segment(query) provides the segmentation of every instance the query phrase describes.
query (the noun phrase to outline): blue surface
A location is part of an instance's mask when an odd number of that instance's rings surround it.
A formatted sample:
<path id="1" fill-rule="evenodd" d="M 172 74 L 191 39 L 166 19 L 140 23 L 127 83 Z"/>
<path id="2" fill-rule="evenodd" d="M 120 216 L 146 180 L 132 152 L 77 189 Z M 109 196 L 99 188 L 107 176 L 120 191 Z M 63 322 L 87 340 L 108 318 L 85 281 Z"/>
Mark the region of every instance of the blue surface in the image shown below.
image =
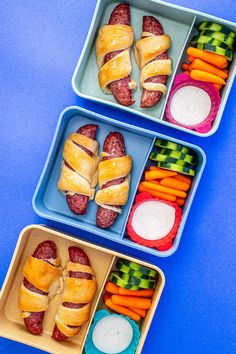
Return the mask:
<path id="1" fill-rule="evenodd" d="M 142 254 L 143 258 L 160 266 L 166 275 L 166 285 L 143 350 L 141 354 L 231 354 L 236 352 L 236 284 L 235 279 L 236 257 L 235 179 L 236 169 L 234 161 L 236 154 L 236 108 L 234 99 L 236 92 L 236 84 L 234 83 L 218 132 L 210 138 L 203 139 L 132 116 L 80 99 L 73 93 L 70 81 L 87 33 L 95 4 L 95 0 L 51 0 L 33 1 L 8 0 L 1 1 L 0 8 L 1 33 L 0 38 L 1 92 L 0 96 L 1 108 L 0 132 L 1 181 L 0 216 L 1 233 L 0 284 L 4 280 L 20 229 L 29 224 L 46 222 L 32 211 L 31 199 L 46 158 L 60 112 L 68 105 L 79 105 L 126 122 L 131 123 L 199 145 L 206 151 L 208 163 L 190 212 L 179 249 L 171 258 L 159 259 Z M 236 3 L 232 1 L 199 0 L 190 4 L 194 8 L 235 22 Z M 1 353 L 43 353 L 38 350 L 4 339 L 0 339 Z M 85 233 L 72 228 L 48 222 L 48 224 L 84 237 Z M 100 239 L 100 244 L 125 252 L 125 248 L 110 241 Z M 182 6 L 189 6 L 189 1 L 185 0 L 171 1 Z M 93 240 L 95 236 L 86 234 L 87 240 Z M 140 257 L 139 251 L 133 251 L 132 255 Z"/>

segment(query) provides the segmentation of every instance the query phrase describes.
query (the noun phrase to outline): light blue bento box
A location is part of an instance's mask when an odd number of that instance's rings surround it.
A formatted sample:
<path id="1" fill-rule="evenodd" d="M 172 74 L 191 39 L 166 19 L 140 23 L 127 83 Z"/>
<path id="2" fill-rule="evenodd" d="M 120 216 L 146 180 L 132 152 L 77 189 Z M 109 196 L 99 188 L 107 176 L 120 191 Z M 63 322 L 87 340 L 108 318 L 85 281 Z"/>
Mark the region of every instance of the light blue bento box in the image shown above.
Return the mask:
<path id="1" fill-rule="evenodd" d="M 98 238 L 103 237 L 114 241 L 129 247 L 137 249 L 156 256 L 165 257 L 169 256 L 177 250 L 188 214 L 200 180 L 206 163 L 206 157 L 204 152 L 197 146 L 160 134 L 124 123 L 116 121 L 112 119 L 76 106 L 72 106 L 67 108 L 61 113 L 47 159 L 35 192 L 33 198 L 33 207 L 35 211 L 39 216 L 94 233 Z M 89 202 L 86 215 L 75 215 L 69 209 L 64 196 L 57 188 L 57 183 L 60 175 L 62 156 L 62 151 L 64 143 L 69 134 L 76 131 L 79 127 L 86 124 L 97 124 L 99 127 L 97 135 L 97 139 L 100 144 L 100 153 L 106 136 L 113 131 L 119 131 L 123 136 L 125 141 L 126 153 L 132 157 L 133 163 L 129 196 L 127 204 L 122 208 L 122 212 L 114 224 L 108 229 L 101 229 L 96 226 L 96 220 L 97 206 L 94 201 Z M 162 252 L 133 242 L 128 236 L 126 230 L 127 221 L 137 192 L 138 186 L 144 171 L 150 164 L 149 157 L 154 145 L 156 138 L 166 139 L 186 146 L 194 150 L 198 157 L 199 161 L 194 179 L 183 209 L 183 216 L 175 239 L 172 247 L 168 251 Z"/>
<path id="2" fill-rule="evenodd" d="M 234 52 L 234 59 L 230 67 L 227 83 L 221 92 L 221 102 L 217 116 L 210 130 L 206 133 L 200 133 L 168 122 L 165 116 L 165 110 L 168 98 L 174 79 L 175 75 L 181 72 L 181 66 L 182 62 L 186 61 L 186 51 L 199 23 L 203 21 L 214 21 L 226 26 L 236 33 L 236 24 L 213 16 L 165 2 L 157 0 L 128 0 L 123 2 L 130 4 L 131 14 L 131 24 L 134 29 L 136 40 L 141 33 L 142 19 L 143 15 L 155 16 L 159 19 L 166 33 L 170 35 L 172 44 L 168 52 L 173 64 L 172 67 L 173 71 L 167 82 L 167 93 L 155 107 L 143 109 L 139 107 L 141 95 L 141 90 L 134 91 L 133 96 L 136 102 L 128 108 L 117 103 L 112 95 L 105 94 L 100 88 L 97 80 L 98 70 L 96 62 L 95 47 L 95 43 L 99 28 L 108 22 L 109 17 L 114 7 L 121 2 L 114 0 L 97 0 L 96 7 L 84 47 L 72 78 L 72 86 L 76 94 L 84 98 L 136 114 L 143 117 L 185 132 L 203 137 L 209 136 L 216 132 L 219 126 L 227 100 L 236 72 L 236 56 Z M 137 84 L 139 81 L 139 70 L 134 60 L 134 55 L 132 53 L 132 77 Z"/>

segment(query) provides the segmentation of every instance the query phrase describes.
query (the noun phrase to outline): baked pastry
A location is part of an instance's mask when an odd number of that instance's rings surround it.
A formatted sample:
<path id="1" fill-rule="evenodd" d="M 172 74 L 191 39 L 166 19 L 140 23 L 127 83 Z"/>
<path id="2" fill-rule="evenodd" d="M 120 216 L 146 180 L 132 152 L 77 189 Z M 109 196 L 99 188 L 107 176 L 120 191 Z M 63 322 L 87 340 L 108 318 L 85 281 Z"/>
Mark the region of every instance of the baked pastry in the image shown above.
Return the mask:
<path id="1" fill-rule="evenodd" d="M 130 9 L 128 4 L 121 4 L 116 6 L 112 13 L 108 23 L 100 29 L 96 43 L 96 53 L 97 63 L 99 70 L 98 79 L 101 89 L 108 94 L 113 94 L 114 98 L 121 104 L 125 106 L 131 105 L 135 102 L 132 96 L 132 89 L 136 88 L 135 82 L 131 80 L 130 76 L 132 68 L 130 57 L 130 47 L 132 46 L 134 39 L 134 33 L 133 29 L 130 25 Z"/>
<path id="2" fill-rule="evenodd" d="M 62 297 L 62 304 L 59 306 L 57 314 L 55 318 L 55 324 L 52 337 L 58 341 L 62 341 L 79 333 L 81 328 L 88 320 L 90 315 L 91 303 L 96 292 L 96 282 L 93 269 L 90 265 L 89 258 L 83 250 L 77 247 L 69 247 L 68 251 L 70 260 L 67 263 L 64 273 L 64 291 Z"/>
<path id="3" fill-rule="evenodd" d="M 67 203 L 70 209 L 73 213 L 82 215 L 86 213 L 88 202 L 94 198 L 95 188 L 97 184 L 97 168 L 99 160 L 98 153 L 98 143 L 96 140 L 96 132 L 99 126 L 91 124 L 80 127 L 77 132 L 69 135 L 64 144 L 63 155 L 64 160 L 62 164 L 60 177 L 58 183 L 58 189 L 62 191 L 65 194 Z"/>
<path id="4" fill-rule="evenodd" d="M 136 42 L 134 48 L 136 61 L 141 71 L 140 76 L 140 86 L 142 90 L 141 107 L 146 108 L 155 106 L 160 100 L 163 94 L 165 94 L 167 90 L 166 85 L 167 77 L 171 75 L 172 72 L 171 67 L 171 61 L 168 57 L 167 51 L 171 44 L 171 39 L 169 35 L 165 34 L 162 26 L 158 20 L 151 16 L 143 16 L 143 31 L 140 38 Z"/>
<path id="5" fill-rule="evenodd" d="M 44 312 L 48 310 L 49 297 L 49 293 L 54 282 L 58 280 L 62 273 L 60 266 L 60 259 L 57 255 L 57 249 L 55 243 L 52 241 L 47 240 L 39 244 L 35 250 L 32 256 L 29 257 L 24 265 L 23 270 L 24 279 L 20 286 L 18 307 L 21 311 L 21 315 L 28 330 L 33 334 L 41 334 L 43 330 L 43 326 Z"/>
<path id="6" fill-rule="evenodd" d="M 96 203 L 99 205 L 97 213 L 96 224 L 101 228 L 108 228 L 113 224 L 121 211 L 121 206 L 126 204 L 128 198 L 130 181 L 130 174 L 132 167 L 132 158 L 125 153 L 125 143 L 122 135 L 118 132 L 111 132 L 106 138 L 104 143 L 102 155 L 101 153 L 102 160 L 99 164 L 98 169 L 98 182 L 100 189 L 96 194 L 95 199 Z"/>

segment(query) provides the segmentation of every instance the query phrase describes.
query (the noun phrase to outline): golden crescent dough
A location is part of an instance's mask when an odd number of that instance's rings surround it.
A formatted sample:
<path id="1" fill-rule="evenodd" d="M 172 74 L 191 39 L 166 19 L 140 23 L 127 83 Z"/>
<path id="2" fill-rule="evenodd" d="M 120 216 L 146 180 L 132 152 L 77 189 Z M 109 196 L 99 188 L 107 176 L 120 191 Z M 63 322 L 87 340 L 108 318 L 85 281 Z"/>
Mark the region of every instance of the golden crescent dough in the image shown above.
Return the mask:
<path id="1" fill-rule="evenodd" d="M 135 55 L 136 61 L 140 69 L 144 68 L 143 67 L 154 59 L 159 55 L 164 52 L 170 48 L 171 40 L 170 36 L 165 34 L 164 35 L 156 36 L 150 36 L 143 38 L 138 39 L 135 44 Z"/>
<path id="2" fill-rule="evenodd" d="M 48 296 L 33 292 L 25 287 L 23 283 L 22 283 L 20 287 L 18 302 L 18 307 L 19 305 L 20 310 L 30 312 L 37 312 L 46 311 L 48 308 Z"/>
<path id="3" fill-rule="evenodd" d="M 119 157 L 106 160 L 100 162 L 98 167 L 99 179 L 99 186 L 100 188 L 109 181 L 111 181 L 119 178 L 126 177 L 130 173 L 132 166 L 132 160 L 130 156 L 126 155 L 126 156 Z"/>
<path id="4" fill-rule="evenodd" d="M 155 91 L 159 91 L 163 93 L 164 94 L 166 93 L 167 89 L 166 85 L 165 85 L 161 83 L 144 82 L 143 84 L 143 88 L 147 90 Z"/>
<path id="5" fill-rule="evenodd" d="M 82 304 L 91 302 L 96 292 L 96 281 L 94 280 L 81 279 L 79 278 L 66 277 L 64 281 L 65 285 L 65 288 L 63 294 L 63 302 L 83 303 Z"/>
<path id="6" fill-rule="evenodd" d="M 84 147 L 93 153 L 94 156 L 97 156 L 98 154 L 98 143 L 97 141 L 90 138 L 82 134 L 76 132 L 69 135 L 68 139 L 69 139 L 78 144 Z"/>
<path id="7" fill-rule="evenodd" d="M 89 303 L 84 306 L 80 308 L 69 308 L 62 305 L 59 306 L 58 312 L 58 316 L 59 318 L 65 325 L 70 326 L 75 326 L 75 327 L 84 325 L 88 320 L 90 315 L 91 303 Z"/>
<path id="8" fill-rule="evenodd" d="M 74 171 L 69 168 L 63 163 L 62 165 L 61 174 L 57 185 L 59 190 L 69 192 L 77 193 L 81 194 L 86 195 L 92 200 L 94 197 L 95 189 L 90 187 L 91 186 L 87 180 Z"/>
<path id="9" fill-rule="evenodd" d="M 129 192 L 129 186 L 130 182 L 129 181 L 129 177 L 127 177 L 123 183 L 116 185 L 111 186 L 107 188 L 99 190 L 96 194 L 95 198 L 95 202 L 99 205 L 106 204 L 114 206 L 117 205 L 125 205 L 127 201 Z"/>
<path id="10" fill-rule="evenodd" d="M 102 90 L 106 93 L 111 94 L 111 90 L 107 86 L 114 81 L 116 81 L 128 76 L 131 72 L 132 67 L 131 66 L 130 53 L 130 49 L 126 49 L 104 64 L 100 70 L 98 76 L 99 84 Z"/>
<path id="11" fill-rule="evenodd" d="M 50 287 L 52 283 L 60 277 L 63 271 L 59 268 L 54 266 L 43 260 L 30 256 L 27 260 L 23 268 L 23 274 L 26 279 L 32 284 L 39 289 L 45 292 L 48 292 Z"/>
<path id="12" fill-rule="evenodd" d="M 66 265 L 66 269 L 68 272 L 71 271 L 78 272 L 82 272 L 94 275 L 94 271 L 92 267 L 87 265 L 84 265 L 82 264 L 69 261 L 68 261 Z"/>
<path id="13" fill-rule="evenodd" d="M 59 319 L 58 314 L 55 318 L 55 322 L 59 330 L 67 337 L 71 337 L 79 333 L 81 329 L 81 327 L 70 327 L 66 325 Z"/>
<path id="14" fill-rule="evenodd" d="M 132 44 L 134 39 L 134 32 L 132 27 L 127 25 L 118 24 L 114 25 L 106 25 L 102 27 L 99 31 L 98 37 L 96 43 L 96 52 L 97 64 L 100 70 L 104 62 L 104 59 L 107 54 L 115 51 L 122 50 L 129 48 Z"/>
<path id="15" fill-rule="evenodd" d="M 163 60 L 159 60 L 153 61 L 146 65 L 141 71 L 141 77 L 140 82 L 142 87 L 143 85 L 143 83 L 148 79 L 155 76 L 162 75 L 171 75 L 172 72 L 171 67 L 171 60 L 169 59 L 165 59 Z"/>

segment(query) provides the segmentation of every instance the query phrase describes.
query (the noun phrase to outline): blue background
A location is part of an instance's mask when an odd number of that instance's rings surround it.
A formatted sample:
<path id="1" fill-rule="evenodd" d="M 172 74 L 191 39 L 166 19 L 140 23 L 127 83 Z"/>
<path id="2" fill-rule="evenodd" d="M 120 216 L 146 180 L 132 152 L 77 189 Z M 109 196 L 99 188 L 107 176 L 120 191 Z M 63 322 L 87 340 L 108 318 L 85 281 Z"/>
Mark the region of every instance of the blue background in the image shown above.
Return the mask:
<path id="1" fill-rule="evenodd" d="M 23 227 L 29 224 L 46 222 L 33 212 L 31 204 L 32 196 L 44 164 L 60 112 L 68 105 L 79 105 L 117 119 L 141 126 L 197 144 L 205 150 L 208 159 L 206 168 L 186 224 L 180 246 L 176 254 L 166 259 L 157 259 L 135 251 L 129 250 L 131 254 L 152 262 L 161 267 L 166 276 L 166 285 L 144 347 L 142 354 L 158 353 L 165 354 L 236 354 L 236 283 L 235 279 L 236 257 L 235 177 L 236 173 L 236 107 L 234 103 L 236 88 L 234 83 L 218 132 L 210 138 L 197 138 L 170 128 L 164 127 L 149 121 L 82 100 L 73 93 L 70 81 L 85 40 L 95 6 L 96 0 L 49 0 L 33 1 L 7 0 L 0 3 L 0 64 L 1 68 L 0 95 L 1 114 L 0 119 L 0 158 L 1 164 L 0 223 L 1 227 L 0 242 L 0 285 L 4 280 L 19 233 Z M 194 8 L 229 20 L 234 21 L 236 16 L 236 2 L 229 0 L 200 0 L 190 3 L 186 0 L 174 0 L 173 3 Z M 0 338 L 0 353 L 43 353 L 38 350 L 18 343 Z M 47 224 L 121 251 L 126 251 L 124 247 L 71 228 L 48 221 Z"/>

